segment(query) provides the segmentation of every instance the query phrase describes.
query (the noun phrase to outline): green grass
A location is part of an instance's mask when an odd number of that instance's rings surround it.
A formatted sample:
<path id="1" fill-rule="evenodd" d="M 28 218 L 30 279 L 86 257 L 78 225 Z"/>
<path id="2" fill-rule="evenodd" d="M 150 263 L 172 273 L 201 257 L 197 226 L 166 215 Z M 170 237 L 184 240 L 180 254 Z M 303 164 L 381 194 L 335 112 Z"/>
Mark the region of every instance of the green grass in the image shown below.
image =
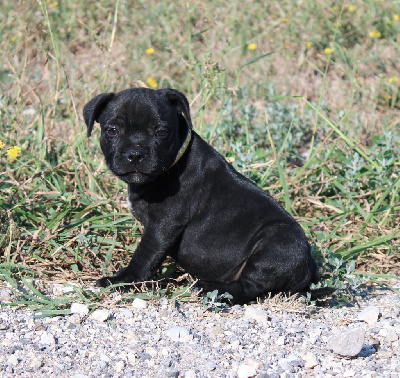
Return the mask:
<path id="1" fill-rule="evenodd" d="M 158 88 L 171 86 L 184 92 L 190 100 L 195 129 L 241 172 L 272 193 L 302 224 L 315 247 L 315 255 L 323 272 L 323 283 L 342 288 L 358 287 L 361 272 L 380 282 L 399 275 L 400 174 L 400 118 L 399 7 L 395 1 L 356 1 L 349 3 L 317 1 L 197 1 L 189 2 L 145 1 L 23 2 L 18 5 L 1 0 L 0 29 L 2 54 L 0 58 L 0 139 L 4 145 L 0 152 L 0 278 L 8 282 L 31 274 L 45 280 L 88 282 L 125 264 L 134 250 L 141 234 L 141 227 L 131 216 L 125 204 L 126 188 L 106 170 L 99 147 L 97 129 L 88 141 L 81 112 L 83 105 L 95 94 L 145 85 L 150 77 L 156 81 Z M 21 155 L 14 161 L 9 160 L 5 151 L 15 145 L 22 147 Z M 154 47 L 154 55 L 145 53 L 148 47 Z M 258 44 L 255 50 L 247 49 L 250 43 Z"/>

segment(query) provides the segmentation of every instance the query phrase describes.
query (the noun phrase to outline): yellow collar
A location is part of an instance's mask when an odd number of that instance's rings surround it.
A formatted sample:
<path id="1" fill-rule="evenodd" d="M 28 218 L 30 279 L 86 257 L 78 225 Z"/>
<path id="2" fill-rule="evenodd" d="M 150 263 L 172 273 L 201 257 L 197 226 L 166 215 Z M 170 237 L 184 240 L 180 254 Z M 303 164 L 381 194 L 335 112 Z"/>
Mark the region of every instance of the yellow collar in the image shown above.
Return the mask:
<path id="1" fill-rule="evenodd" d="M 183 155 L 188 147 L 192 137 L 192 133 L 190 129 L 189 130 L 187 136 L 181 147 L 178 152 L 176 158 L 174 162 L 171 166 L 170 168 L 176 164 Z"/>

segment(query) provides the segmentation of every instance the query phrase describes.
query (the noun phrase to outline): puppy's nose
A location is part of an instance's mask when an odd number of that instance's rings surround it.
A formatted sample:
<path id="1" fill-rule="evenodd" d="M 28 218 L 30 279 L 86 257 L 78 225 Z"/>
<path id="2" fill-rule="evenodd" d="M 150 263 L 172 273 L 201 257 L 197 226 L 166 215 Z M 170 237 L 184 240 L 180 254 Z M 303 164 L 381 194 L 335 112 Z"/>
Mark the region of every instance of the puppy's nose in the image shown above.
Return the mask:
<path id="1" fill-rule="evenodd" d="M 126 151 L 125 154 L 126 157 L 129 162 L 139 162 L 144 159 L 145 155 L 145 151 L 139 147 L 134 147 L 136 148 L 131 148 Z"/>

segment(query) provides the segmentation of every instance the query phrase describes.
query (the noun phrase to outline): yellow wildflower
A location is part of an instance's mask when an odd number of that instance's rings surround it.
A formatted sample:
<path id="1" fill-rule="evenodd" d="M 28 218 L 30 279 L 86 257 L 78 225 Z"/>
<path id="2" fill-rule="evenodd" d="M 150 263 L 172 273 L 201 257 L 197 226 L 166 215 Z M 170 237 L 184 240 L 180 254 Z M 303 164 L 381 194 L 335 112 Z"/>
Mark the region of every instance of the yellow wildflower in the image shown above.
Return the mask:
<path id="1" fill-rule="evenodd" d="M 58 1 L 54 1 L 52 4 L 53 7 L 57 7 L 58 5 Z"/>
<path id="2" fill-rule="evenodd" d="M 145 54 L 152 55 L 153 55 L 155 51 L 154 48 L 150 47 L 152 48 L 147 48 L 145 52 L 147 53 Z"/>
<path id="3" fill-rule="evenodd" d="M 281 22 L 285 23 L 289 21 L 290 20 L 286 17 L 285 17 L 281 19 Z"/>
<path id="4" fill-rule="evenodd" d="M 393 16 L 394 20 L 399 21 L 400 19 L 400 15 L 398 14 L 394 14 Z"/>
<path id="5" fill-rule="evenodd" d="M 150 87 L 155 89 L 155 87 L 156 89 L 158 85 L 156 79 L 152 77 L 149 77 L 146 82 L 147 82 L 147 83 Z"/>
<path id="6" fill-rule="evenodd" d="M 325 48 L 324 53 L 325 51 L 325 54 L 329 55 L 330 54 L 334 51 L 333 50 L 332 48 Z"/>
<path id="7" fill-rule="evenodd" d="M 377 30 L 374 30 L 370 32 L 369 35 L 372 38 L 380 38 L 381 36 L 381 32 Z"/>
<path id="8" fill-rule="evenodd" d="M 19 146 L 15 146 L 7 150 L 7 154 L 9 158 L 10 161 L 14 161 L 20 154 L 21 152 L 21 148 Z"/>
<path id="9" fill-rule="evenodd" d="M 310 49 L 312 47 L 313 43 L 309 41 L 309 43 L 308 41 L 306 45 L 307 49 Z"/>
<path id="10" fill-rule="evenodd" d="M 252 43 L 248 44 L 248 49 L 251 50 L 256 50 L 258 46 L 257 45 L 256 43 Z"/>
<path id="11" fill-rule="evenodd" d="M 348 7 L 348 11 L 350 12 L 354 12 L 356 10 L 356 6 L 352 5 Z"/>
<path id="12" fill-rule="evenodd" d="M 389 78 L 388 81 L 390 83 L 396 83 L 400 80 L 399 79 L 397 76 L 393 76 Z"/>
<path id="13" fill-rule="evenodd" d="M 0 149 L 3 148 L 4 145 L 1 139 L 0 141 Z"/>

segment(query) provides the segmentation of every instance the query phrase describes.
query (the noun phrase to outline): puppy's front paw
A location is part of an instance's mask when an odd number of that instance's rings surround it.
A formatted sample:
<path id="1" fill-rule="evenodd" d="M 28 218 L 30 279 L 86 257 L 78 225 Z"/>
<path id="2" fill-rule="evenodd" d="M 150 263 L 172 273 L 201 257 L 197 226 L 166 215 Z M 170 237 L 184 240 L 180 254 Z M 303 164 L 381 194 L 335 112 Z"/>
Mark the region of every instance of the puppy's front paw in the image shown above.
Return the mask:
<path id="1" fill-rule="evenodd" d="M 96 281 L 95 285 L 99 287 L 106 287 L 110 286 L 114 284 L 124 283 L 128 284 L 134 281 L 134 279 L 128 275 L 126 273 L 126 268 L 122 268 L 112 276 L 104 277 Z"/>
<path id="2" fill-rule="evenodd" d="M 112 277 L 104 277 L 100 279 L 95 281 L 95 286 L 99 287 L 103 287 L 104 288 L 109 286 L 113 284 L 112 279 Z"/>
<path id="3" fill-rule="evenodd" d="M 194 287 L 195 291 L 204 295 L 215 290 L 215 283 L 202 280 L 199 280 Z"/>

